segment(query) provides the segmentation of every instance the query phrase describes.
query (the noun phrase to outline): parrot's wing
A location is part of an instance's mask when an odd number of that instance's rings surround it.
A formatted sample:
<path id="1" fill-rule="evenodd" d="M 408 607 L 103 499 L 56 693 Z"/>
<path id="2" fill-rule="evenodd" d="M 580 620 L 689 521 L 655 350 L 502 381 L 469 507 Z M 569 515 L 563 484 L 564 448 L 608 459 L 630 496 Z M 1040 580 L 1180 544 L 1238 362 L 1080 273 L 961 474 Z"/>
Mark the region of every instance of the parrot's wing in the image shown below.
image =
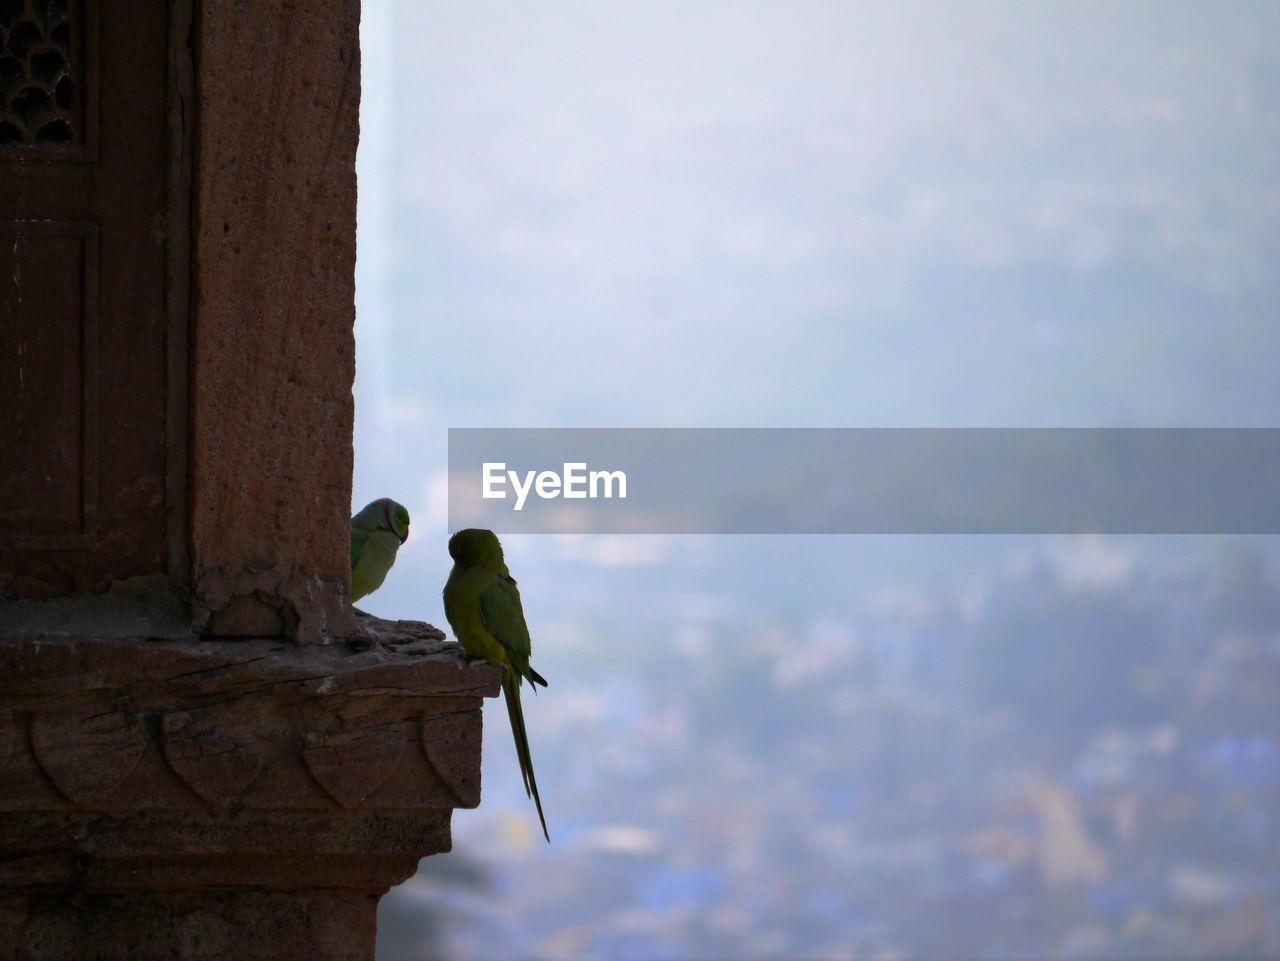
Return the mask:
<path id="1" fill-rule="evenodd" d="M 480 597 L 482 615 L 486 626 L 490 632 L 508 651 L 510 659 L 518 674 L 527 678 L 535 684 L 546 686 L 546 681 L 529 667 L 531 642 L 516 582 L 511 577 L 499 577 L 483 590 Z"/>
<path id="2" fill-rule="evenodd" d="M 351 544 L 350 557 L 351 563 L 353 570 L 359 561 L 369 532 L 367 528 L 353 523 L 351 534 Z"/>
<path id="3" fill-rule="evenodd" d="M 519 662 L 518 666 L 523 667 L 531 654 L 531 642 L 518 590 L 513 579 L 498 577 L 481 592 L 480 598 L 483 617 L 487 628 Z"/>

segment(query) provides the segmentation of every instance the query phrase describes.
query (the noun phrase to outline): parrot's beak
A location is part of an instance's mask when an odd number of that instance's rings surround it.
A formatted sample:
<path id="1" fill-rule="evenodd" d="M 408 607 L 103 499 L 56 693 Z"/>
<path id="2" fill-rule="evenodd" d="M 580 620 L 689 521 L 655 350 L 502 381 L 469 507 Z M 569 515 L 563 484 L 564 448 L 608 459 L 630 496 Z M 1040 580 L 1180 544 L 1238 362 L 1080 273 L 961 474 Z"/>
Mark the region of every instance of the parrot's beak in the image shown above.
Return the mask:
<path id="1" fill-rule="evenodd" d="M 404 535 L 399 537 L 400 544 L 402 545 L 406 542 L 408 537 L 407 531 Z"/>

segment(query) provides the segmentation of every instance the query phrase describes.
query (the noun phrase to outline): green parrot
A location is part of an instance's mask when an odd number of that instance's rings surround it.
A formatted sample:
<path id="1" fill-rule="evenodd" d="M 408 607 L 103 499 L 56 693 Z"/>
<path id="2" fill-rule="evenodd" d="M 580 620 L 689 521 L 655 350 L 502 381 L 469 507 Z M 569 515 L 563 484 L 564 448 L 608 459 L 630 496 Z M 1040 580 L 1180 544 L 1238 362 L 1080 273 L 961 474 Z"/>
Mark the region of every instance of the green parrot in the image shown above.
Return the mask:
<path id="1" fill-rule="evenodd" d="M 358 600 L 378 589 L 395 561 L 398 548 L 408 539 L 410 519 L 407 508 L 388 498 L 380 498 L 367 505 L 352 518 L 351 537 L 352 600 Z"/>
<path id="2" fill-rule="evenodd" d="M 464 529 L 450 537 L 448 548 L 454 564 L 443 592 L 445 615 L 464 651 L 502 669 L 502 684 L 526 793 L 534 799 L 545 838 L 550 841 L 537 788 L 520 700 L 520 687 L 525 678 L 535 685 L 547 686 L 546 680 L 530 667 L 531 643 L 516 582 L 507 568 L 499 540 L 490 530 Z"/>

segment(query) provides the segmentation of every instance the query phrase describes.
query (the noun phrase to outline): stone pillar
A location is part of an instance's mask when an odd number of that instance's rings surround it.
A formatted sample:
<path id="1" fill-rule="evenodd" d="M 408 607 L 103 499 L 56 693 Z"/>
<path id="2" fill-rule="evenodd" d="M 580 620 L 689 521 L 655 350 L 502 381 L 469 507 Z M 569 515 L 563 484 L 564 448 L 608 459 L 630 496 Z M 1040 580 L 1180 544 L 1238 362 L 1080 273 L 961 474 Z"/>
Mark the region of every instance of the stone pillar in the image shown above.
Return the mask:
<path id="1" fill-rule="evenodd" d="M 358 0 L 247 4 L 216 0 L 20 0 L 0 5 L 0 402 L 0 744 L 0 959 L 372 959 L 377 897 L 413 872 L 420 857 L 449 849 L 451 809 L 479 804 L 481 698 L 497 695 L 497 672 L 467 659 L 435 629 L 419 622 L 386 622 L 354 613 L 347 598 L 354 358 L 355 157 L 359 90 Z"/>
<path id="2" fill-rule="evenodd" d="M 194 147 L 191 372 L 191 561 L 196 596 L 215 634 L 236 635 L 283 629 L 307 644 L 350 630 L 347 595 L 353 425 L 355 220 L 359 90 L 358 0 L 245 3 L 203 0 L 195 5 Z"/>

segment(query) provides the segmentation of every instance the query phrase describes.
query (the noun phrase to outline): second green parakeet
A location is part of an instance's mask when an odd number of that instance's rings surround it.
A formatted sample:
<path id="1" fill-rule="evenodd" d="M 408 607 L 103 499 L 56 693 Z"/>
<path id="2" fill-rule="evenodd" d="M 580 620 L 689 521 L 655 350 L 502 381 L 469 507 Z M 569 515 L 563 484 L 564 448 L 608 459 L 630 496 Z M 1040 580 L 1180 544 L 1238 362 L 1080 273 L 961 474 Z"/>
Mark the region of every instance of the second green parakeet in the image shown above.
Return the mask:
<path id="1" fill-rule="evenodd" d="M 380 498 L 367 505 L 352 518 L 351 537 L 352 600 L 358 600 L 380 587 L 395 560 L 398 549 L 408 538 L 410 520 L 407 508 L 388 498 Z"/>
<path id="2" fill-rule="evenodd" d="M 546 686 L 547 682 L 530 667 L 531 643 L 516 582 L 507 569 L 499 539 L 489 530 L 467 529 L 454 533 L 447 547 L 454 563 L 443 593 L 445 614 L 461 647 L 473 656 L 482 658 L 502 670 L 502 684 L 526 793 L 534 799 L 544 834 L 549 843 L 549 837 L 536 783 L 520 700 L 520 686 L 525 679 L 536 685 Z"/>

